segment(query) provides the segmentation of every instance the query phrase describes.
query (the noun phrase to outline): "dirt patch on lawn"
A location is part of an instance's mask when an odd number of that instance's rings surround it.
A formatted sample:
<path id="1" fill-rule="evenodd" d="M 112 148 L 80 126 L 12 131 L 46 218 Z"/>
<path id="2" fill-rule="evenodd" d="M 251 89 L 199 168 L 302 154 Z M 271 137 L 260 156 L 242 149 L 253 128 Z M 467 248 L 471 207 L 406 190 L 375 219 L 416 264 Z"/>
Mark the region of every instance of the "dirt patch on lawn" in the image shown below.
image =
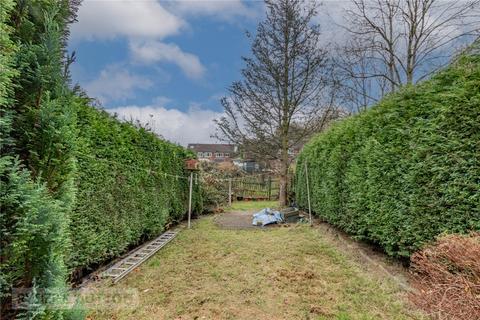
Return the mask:
<path id="1" fill-rule="evenodd" d="M 264 227 L 252 225 L 252 216 L 254 213 L 254 211 L 234 211 L 232 212 L 223 213 L 215 217 L 214 221 L 216 225 L 222 229 L 240 230 L 243 229 L 255 229 L 260 230 L 280 226 L 276 224 L 271 224 Z"/>

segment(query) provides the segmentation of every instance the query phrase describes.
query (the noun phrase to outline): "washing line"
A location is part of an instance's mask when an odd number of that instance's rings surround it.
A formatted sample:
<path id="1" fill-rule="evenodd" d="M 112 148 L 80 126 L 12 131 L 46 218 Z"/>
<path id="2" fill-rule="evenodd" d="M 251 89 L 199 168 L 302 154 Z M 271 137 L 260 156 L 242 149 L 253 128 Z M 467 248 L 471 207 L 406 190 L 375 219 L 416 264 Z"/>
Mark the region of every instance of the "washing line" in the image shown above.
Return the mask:
<path id="1" fill-rule="evenodd" d="M 181 179 L 189 180 L 189 176 L 181 176 L 167 173 L 163 171 L 148 169 L 143 168 L 128 164 L 112 160 L 97 157 L 85 154 L 82 154 L 82 156 L 88 157 L 94 160 L 98 160 L 122 166 L 126 166 L 136 170 L 140 169 L 149 173 L 155 173 L 166 176 Z M 234 181 L 238 181 L 270 174 L 271 173 L 261 173 L 257 174 L 240 177 L 232 178 L 214 178 L 217 182 L 224 181 L 222 182 Z M 201 175 L 199 175 L 201 180 L 205 181 L 205 178 Z"/>

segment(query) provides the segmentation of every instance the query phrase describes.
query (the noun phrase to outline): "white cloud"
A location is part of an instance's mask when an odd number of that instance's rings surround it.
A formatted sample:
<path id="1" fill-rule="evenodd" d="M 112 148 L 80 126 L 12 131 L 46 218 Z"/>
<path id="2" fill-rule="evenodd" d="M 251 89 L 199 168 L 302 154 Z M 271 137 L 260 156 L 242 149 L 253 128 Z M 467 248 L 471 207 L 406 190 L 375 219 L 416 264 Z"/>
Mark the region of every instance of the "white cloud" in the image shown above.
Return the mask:
<path id="1" fill-rule="evenodd" d="M 209 16 L 232 22 L 236 18 L 247 18 L 254 19 L 259 17 L 263 12 L 263 2 L 253 0 L 246 6 L 246 1 L 238 0 L 198 0 L 176 1 L 136 0 L 84 0 L 79 8 L 78 17 L 78 22 L 72 26 L 72 40 L 79 40 L 110 39 L 120 36 L 139 39 L 161 39 L 179 33 L 188 23 L 183 19 L 190 16 Z"/>
<path id="2" fill-rule="evenodd" d="M 313 22 L 320 25 L 322 34 L 320 44 L 322 47 L 333 43 L 342 44 L 350 38 L 347 32 L 342 26 L 345 26 L 347 22 L 346 17 L 346 11 L 353 8 L 353 4 L 349 1 L 327 0 L 329 1 L 323 1 L 319 7 L 317 15 L 313 18 Z"/>
<path id="3" fill-rule="evenodd" d="M 79 8 L 78 17 L 78 22 L 72 26 L 72 39 L 110 39 L 120 36 L 125 36 L 131 38 L 161 38 L 178 33 L 185 23 L 181 18 L 169 12 L 159 3 L 155 1 L 117 0 L 104 0 L 100 1 L 92 0 L 85 0 Z"/>
<path id="4" fill-rule="evenodd" d="M 158 96 L 152 99 L 152 103 L 156 105 L 163 106 L 165 107 L 166 106 L 173 101 L 172 100 L 172 99 L 168 97 L 164 96 Z"/>
<path id="5" fill-rule="evenodd" d="M 145 89 L 150 88 L 153 84 L 150 80 L 144 77 L 133 74 L 120 65 L 109 65 L 99 73 L 98 78 L 84 85 L 84 87 L 89 95 L 96 98 L 101 102 L 105 104 L 106 102 L 114 100 L 117 101 L 121 101 L 133 97 L 135 89 Z"/>
<path id="6" fill-rule="evenodd" d="M 175 44 L 169 44 L 157 41 L 146 41 L 142 42 L 134 41 L 130 43 L 130 49 L 133 55 L 135 61 L 148 64 L 159 62 L 167 62 L 176 64 L 189 78 L 198 79 L 202 77 L 205 72 L 205 68 L 202 64 L 197 56 L 183 51 Z"/>
<path id="7" fill-rule="evenodd" d="M 90 0 L 85 0 L 80 7 L 78 15 L 78 22 L 72 26 L 72 37 L 73 41 L 88 40 L 101 40 L 112 39 L 116 37 L 123 37 L 127 39 L 132 55 L 137 62 L 150 63 L 159 63 L 164 62 L 177 64 L 189 78 L 196 79 L 203 77 L 205 69 L 196 55 L 182 51 L 177 45 L 163 43 L 158 40 L 178 33 L 187 24 L 180 16 L 172 13 L 165 8 L 165 4 L 150 0 L 143 1 L 121 0 L 104 0 L 100 1 Z"/>
<path id="8" fill-rule="evenodd" d="M 245 1 L 239 0 L 186 0 L 184 1 L 175 1 L 171 3 L 169 9 L 183 16 L 195 16 L 206 15 L 215 17 L 223 20 L 227 20 L 231 21 L 235 18 L 258 18 L 263 10 L 263 2 L 259 1 L 250 1 L 249 5 L 247 6 Z"/>
<path id="9" fill-rule="evenodd" d="M 192 104 L 186 113 L 177 109 L 168 109 L 162 106 L 157 105 L 147 106 L 125 106 L 106 110 L 112 114 L 117 114 L 119 119 L 128 120 L 137 120 L 144 124 L 148 123 L 148 127 L 168 140 L 178 143 L 185 146 L 189 143 L 204 143 L 215 142 L 215 139 L 210 137 L 215 131 L 215 125 L 213 120 L 222 116 L 224 114 L 206 109 L 202 109 L 199 105 Z"/>

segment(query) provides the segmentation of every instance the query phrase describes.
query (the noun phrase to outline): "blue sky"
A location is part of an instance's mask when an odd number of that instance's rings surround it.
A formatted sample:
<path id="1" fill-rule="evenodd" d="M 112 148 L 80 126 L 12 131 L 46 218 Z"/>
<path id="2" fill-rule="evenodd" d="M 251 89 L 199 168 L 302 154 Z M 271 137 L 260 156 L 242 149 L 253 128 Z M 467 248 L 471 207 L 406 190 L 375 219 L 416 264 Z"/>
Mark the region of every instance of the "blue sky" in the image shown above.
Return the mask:
<path id="1" fill-rule="evenodd" d="M 250 43 L 245 34 L 246 29 L 254 32 L 257 24 L 262 18 L 264 9 L 263 2 L 234 0 L 224 1 L 177 1 L 173 2 L 155 1 L 84 0 L 79 12 L 78 22 L 72 28 L 69 50 L 76 51 L 77 59 L 72 68 L 73 81 L 79 83 L 90 96 L 97 98 L 105 109 L 126 119 L 137 119 L 150 125 L 155 131 L 170 140 L 184 145 L 189 142 L 208 142 L 214 129 L 213 119 L 222 115 L 222 109 L 219 100 L 226 92 L 227 87 L 234 81 L 239 79 L 242 65 L 241 56 L 249 55 Z"/>
<path id="2" fill-rule="evenodd" d="M 243 65 L 241 57 L 250 55 L 250 43 L 245 34 L 247 30 L 254 34 L 257 24 L 264 18 L 264 1 L 247 0 L 83 0 L 78 16 L 78 22 L 72 26 L 69 47 L 69 51 L 76 51 L 77 59 L 71 70 L 73 81 L 80 84 L 90 96 L 99 100 L 103 108 L 118 115 L 120 119 L 138 120 L 168 140 L 181 144 L 213 142 L 211 136 L 215 130 L 213 120 L 222 116 L 223 112 L 219 99 L 226 95 L 228 86 L 234 81 L 241 79 L 240 72 Z M 323 46 L 335 42 L 349 41 L 344 29 L 338 26 L 344 24 L 345 10 L 352 4 L 348 1 L 326 0 L 319 8 L 319 13 L 314 22 L 321 25 Z M 459 31 L 453 26 L 449 32 Z"/>

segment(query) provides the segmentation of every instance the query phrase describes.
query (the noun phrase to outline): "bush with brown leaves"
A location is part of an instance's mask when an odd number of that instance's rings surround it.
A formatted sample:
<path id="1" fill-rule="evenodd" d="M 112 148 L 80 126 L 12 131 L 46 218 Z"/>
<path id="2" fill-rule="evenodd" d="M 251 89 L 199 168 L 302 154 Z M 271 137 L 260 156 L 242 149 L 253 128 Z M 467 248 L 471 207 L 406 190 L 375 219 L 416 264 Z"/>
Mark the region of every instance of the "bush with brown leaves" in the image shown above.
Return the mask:
<path id="1" fill-rule="evenodd" d="M 415 290 L 410 296 L 413 303 L 425 311 L 435 319 L 480 320 L 480 233 L 473 233 L 468 236 L 460 235 L 450 235 L 439 238 L 434 244 L 414 254 L 411 258 L 411 267 L 414 280 L 412 284 Z"/>

